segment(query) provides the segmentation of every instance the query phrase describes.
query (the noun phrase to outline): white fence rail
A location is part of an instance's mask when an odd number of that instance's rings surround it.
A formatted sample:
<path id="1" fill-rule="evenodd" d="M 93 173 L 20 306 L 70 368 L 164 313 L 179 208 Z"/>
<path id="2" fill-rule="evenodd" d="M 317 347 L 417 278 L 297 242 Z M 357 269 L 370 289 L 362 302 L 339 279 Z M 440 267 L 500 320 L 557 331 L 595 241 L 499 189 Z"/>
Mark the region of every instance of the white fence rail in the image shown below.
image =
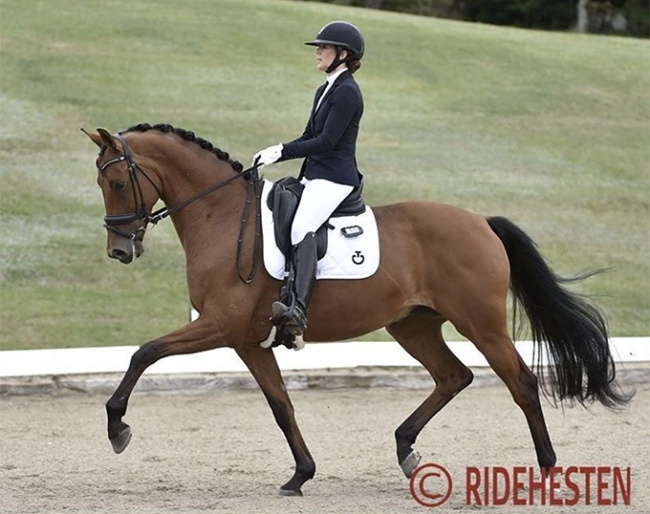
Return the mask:
<path id="1" fill-rule="evenodd" d="M 132 354 L 137 350 L 136 346 L 10 351 L 0 351 L 0 377 L 42 376 L 125 372 Z M 275 353 L 281 370 L 307 370 L 364 367 L 408 367 L 420 365 L 395 342 L 355 342 L 324 343 L 308 343 L 303 351 L 297 352 L 280 348 Z M 155 374 L 237 372 L 247 369 L 233 350 L 223 348 L 197 354 L 167 357 L 149 368 L 146 373 Z M 610 343 L 613 356 L 617 362 L 650 362 L 650 336 L 629 338 L 613 338 Z M 462 362 L 471 367 L 485 367 L 487 363 L 481 353 L 470 342 L 450 342 L 449 346 Z M 517 349 L 527 363 L 531 363 L 533 354 L 531 341 L 516 342 Z"/>

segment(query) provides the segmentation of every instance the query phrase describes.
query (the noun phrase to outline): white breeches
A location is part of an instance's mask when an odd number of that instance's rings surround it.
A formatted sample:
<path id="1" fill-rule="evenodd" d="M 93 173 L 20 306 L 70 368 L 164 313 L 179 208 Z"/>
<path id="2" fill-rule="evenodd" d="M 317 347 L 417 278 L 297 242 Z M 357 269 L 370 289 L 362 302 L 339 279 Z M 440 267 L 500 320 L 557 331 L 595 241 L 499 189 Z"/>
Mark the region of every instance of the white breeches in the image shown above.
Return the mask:
<path id="1" fill-rule="evenodd" d="M 308 180 L 304 178 L 301 181 L 305 186 L 292 226 L 291 235 L 292 246 L 302 241 L 307 233 L 317 231 L 346 197 L 352 192 L 354 186 L 335 183 L 325 179 L 316 179 Z"/>

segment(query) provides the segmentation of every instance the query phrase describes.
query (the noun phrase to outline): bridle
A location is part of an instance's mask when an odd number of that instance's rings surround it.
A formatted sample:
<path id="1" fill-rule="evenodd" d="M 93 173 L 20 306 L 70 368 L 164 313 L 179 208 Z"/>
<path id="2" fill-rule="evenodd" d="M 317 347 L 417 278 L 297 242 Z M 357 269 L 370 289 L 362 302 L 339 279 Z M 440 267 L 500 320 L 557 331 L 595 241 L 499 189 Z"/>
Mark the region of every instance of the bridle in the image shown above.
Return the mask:
<path id="1" fill-rule="evenodd" d="M 129 180 L 132 186 L 135 206 L 135 212 L 113 215 L 108 214 L 104 216 L 104 227 L 109 231 L 133 241 L 142 239 L 146 226 L 150 221 L 150 216 L 146 211 L 143 192 L 138 178 L 137 171 L 139 171 L 152 185 L 160 198 L 161 192 L 155 183 L 144 170 L 137 165 L 134 160 L 129 146 L 125 139 L 118 134 L 113 136 L 122 145 L 123 155 L 114 158 L 107 161 L 98 167 L 98 173 L 102 173 L 111 166 L 122 162 L 126 162 L 129 174 Z M 138 220 L 142 221 L 141 226 L 134 232 L 129 233 L 116 227 L 118 227 L 130 224 Z"/>
<path id="2" fill-rule="evenodd" d="M 219 182 L 183 201 L 171 207 L 164 207 L 154 212 L 148 213 L 146 207 L 142 190 L 138 177 L 138 171 L 147 179 L 161 198 L 162 193 L 157 185 L 145 171 L 134 161 L 132 153 L 126 140 L 120 133 L 112 136 L 122 145 L 123 155 L 111 159 L 98 166 L 98 173 L 102 173 L 112 165 L 126 162 L 129 173 L 129 180 L 132 186 L 135 206 L 135 211 L 127 213 L 112 215 L 108 214 L 104 216 L 104 226 L 106 230 L 121 236 L 133 242 L 142 240 L 148 224 L 156 225 L 160 221 L 189 205 L 240 178 L 249 180 L 243 214 L 238 238 L 236 263 L 239 277 L 244 283 L 250 283 L 255 275 L 261 237 L 261 216 L 259 206 L 261 180 L 258 173 L 259 164 L 254 165 Z M 256 214 L 255 237 L 253 252 L 253 260 L 249 274 L 244 277 L 240 265 L 243 242 L 254 194 L 258 207 Z M 139 220 L 141 224 L 135 231 L 130 232 L 117 228 Z"/>

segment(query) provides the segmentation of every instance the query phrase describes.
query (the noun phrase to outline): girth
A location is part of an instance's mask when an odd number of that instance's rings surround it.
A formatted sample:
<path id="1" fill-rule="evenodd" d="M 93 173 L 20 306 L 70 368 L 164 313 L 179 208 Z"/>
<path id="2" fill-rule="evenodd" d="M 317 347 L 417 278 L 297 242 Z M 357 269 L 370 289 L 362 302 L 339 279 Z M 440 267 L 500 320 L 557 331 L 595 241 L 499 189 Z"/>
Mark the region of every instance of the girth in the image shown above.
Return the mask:
<path id="1" fill-rule="evenodd" d="M 273 215 L 275 240 L 278 247 L 288 259 L 291 252 L 291 228 L 304 187 L 295 177 L 284 177 L 273 184 L 267 199 L 267 204 Z M 361 195 L 363 188 L 363 181 L 359 186 L 355 187 L 345 200 L 335 210 L 331 217 L 352 216 L 365 212 L 365 203 Z M 316 231 L 318 260 L 325 255 L 327 248 L 327 230 L 330 226 L 327 222 Z"/>

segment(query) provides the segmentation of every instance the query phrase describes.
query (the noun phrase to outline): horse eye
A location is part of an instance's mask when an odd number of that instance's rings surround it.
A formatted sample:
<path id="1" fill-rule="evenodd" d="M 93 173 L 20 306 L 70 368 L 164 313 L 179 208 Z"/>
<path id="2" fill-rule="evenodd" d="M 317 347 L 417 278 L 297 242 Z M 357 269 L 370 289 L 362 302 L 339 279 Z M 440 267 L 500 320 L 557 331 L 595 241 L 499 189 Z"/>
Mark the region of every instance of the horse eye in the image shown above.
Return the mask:
<path id="1" fill-rule="evenodd" d="M 123 191 L 126 187 L 126 183 L 123 181 L 115 181 L 111 182 L 110 186 L 113 191 Z"/>

